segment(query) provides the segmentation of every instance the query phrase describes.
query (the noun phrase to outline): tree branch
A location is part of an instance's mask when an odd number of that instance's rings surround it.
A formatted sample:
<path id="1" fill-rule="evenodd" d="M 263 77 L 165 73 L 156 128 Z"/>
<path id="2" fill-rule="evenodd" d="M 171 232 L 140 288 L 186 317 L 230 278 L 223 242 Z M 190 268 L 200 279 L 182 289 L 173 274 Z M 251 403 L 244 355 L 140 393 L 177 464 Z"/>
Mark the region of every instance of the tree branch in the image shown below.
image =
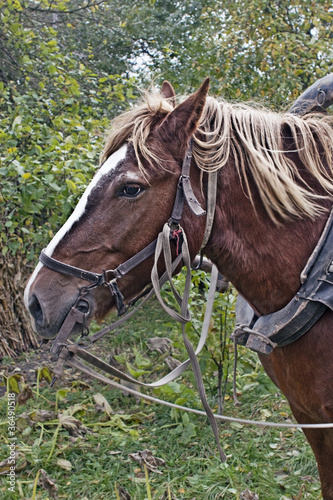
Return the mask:
<path id="1" fill-rule="evenodd" d="M 93 1 L 88 0 L 87 4 L 81 7 L 75 8 L 71 10 L 64 10 L 50 9 L 52 8 L 47 9 L 43 9 L 38 7 L 34 7 L 28 6 L 27 9 L 33 11 L 45 13 L 53 13 L 61 15 L 62 14 L 70 14 L 81 11 L 87 9 L 91 7 L 94 7 L 104 3 L 106 1 L 104 0 L 100 0 L 95 2 Z"/>

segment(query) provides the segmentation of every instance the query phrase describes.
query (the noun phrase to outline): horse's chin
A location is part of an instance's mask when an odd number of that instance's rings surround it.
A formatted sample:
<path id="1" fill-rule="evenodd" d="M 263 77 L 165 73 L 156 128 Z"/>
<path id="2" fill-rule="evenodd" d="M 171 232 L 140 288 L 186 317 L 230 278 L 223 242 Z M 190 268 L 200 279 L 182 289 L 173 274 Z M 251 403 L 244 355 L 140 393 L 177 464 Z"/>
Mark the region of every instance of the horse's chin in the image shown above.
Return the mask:
<path id="1" fill-rule="evenodd" d="M 45 328 L 41 328 L 37 326 L 37 328 L 33 323 L 33 327 L 38 336 L 45 340 L 54 340 L 59 332 L 61 328 L 62 327 L 53 326 Z M 82 331 L 82 325 L 80 324 L 75 324 L 75 325 L 71 331 L 71 332 L 69 337 L 80 335 Z M 85 325 L 89 327 L 89 324 Z"/>

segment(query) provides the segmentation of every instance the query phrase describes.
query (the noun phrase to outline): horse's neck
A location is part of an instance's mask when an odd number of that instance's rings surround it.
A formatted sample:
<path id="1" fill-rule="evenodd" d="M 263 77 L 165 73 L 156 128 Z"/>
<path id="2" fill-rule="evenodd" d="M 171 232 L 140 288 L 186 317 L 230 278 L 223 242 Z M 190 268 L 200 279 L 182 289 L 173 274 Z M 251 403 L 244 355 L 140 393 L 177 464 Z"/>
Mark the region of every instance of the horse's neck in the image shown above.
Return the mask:
<path id="1" fill-rule="evenodd" d="M 215 263 L 222 274 L 228 279 L 259 313 L 266 314 L 279 309 L 288 303 L 298 290 L 300 285 L 299 276 L 316 244 L 325 222 L 325 218 L 315 222 L 308 219 L 295 219 L 280 226 L 274 225 L 265 212 L 259 199 L 254 196 L 255 211 L 249 199 L 245 196 L 237 176 L 230 175 L 230 172 L 225 172 L 221 187 L 218 191 L 215 219 L 212 235 L 206 254 Z"/>

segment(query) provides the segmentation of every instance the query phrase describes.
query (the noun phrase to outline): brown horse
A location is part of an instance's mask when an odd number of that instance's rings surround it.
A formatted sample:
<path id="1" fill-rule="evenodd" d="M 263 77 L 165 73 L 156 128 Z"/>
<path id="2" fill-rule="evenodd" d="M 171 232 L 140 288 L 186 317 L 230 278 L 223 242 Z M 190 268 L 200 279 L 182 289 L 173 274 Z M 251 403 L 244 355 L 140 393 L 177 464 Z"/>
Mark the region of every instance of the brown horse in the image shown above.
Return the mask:
<path id="1" fill-rule="evenodd" d="M 115 269 L 155 239 L 170 216 L 176 194 L 180 170 L 191 136 L 193 140 L 193 155 L 190 175 L 194 193 L 202 207 L 206 207 L 207 172 L 217 170 L 217 194 L 214 223 L 204 253 L 233 284 L 260 316 L 282 309 L 300 289 L 300 275 L 320 236 L 332 205 L 332 156 L 333 132 L 327 120 L 313 117 L 301 118 L 288 113 L 280 114 L 243 105 L 234 105 L 207 97 L 209 83 L 207 79 L 198 91 L 177 105 L 172 86 L 165 81 L 160 94 L 155 92 L 148 94 L 144 103 L 123 114 L 114 121 L 105 147 L 102 164 L 73 214 L 46 249 L 46 254 L 59 261 L 96 273 L 104 269 Z M 333 313 L 328 309 L 311 330 L 293 343 L 284 347 L 276 347 L 271 354 L 259 356 L 267 373 L 288 399 L 294 415 L 299 423 L 333 422 L 333 344 L 332 335 Z M 27 287 L 25 299 L 33 318 L 36 331 L 45 338 L 54 338 L 78 297 L 79 289 L 87 283 L 76 276 L 65 276 L 39 263 Z M 324 500 L 333 500 L 333 429 L 306 429 L 305 434 L 316 456 Z M 149 256 L 119 280 L 119 289 L 127 302 L 139 294 L 150 281 L 153 257 Z M 185 203 L 181 223 L 186 234 L 192 259 L 200 249 L 205 231 L 205 217 L 196 217 Z M 89 304 L 88 317 L 100 320 L 115 306 L 115 299 L 105 287 L 95 287 L 84 297 Z"/>

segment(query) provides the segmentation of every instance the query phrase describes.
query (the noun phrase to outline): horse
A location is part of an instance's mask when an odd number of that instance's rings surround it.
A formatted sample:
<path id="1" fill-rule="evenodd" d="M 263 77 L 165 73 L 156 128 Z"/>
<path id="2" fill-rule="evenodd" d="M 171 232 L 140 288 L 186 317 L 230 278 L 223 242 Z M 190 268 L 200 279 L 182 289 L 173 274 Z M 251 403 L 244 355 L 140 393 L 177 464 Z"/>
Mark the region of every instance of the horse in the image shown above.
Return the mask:
<path id="1" fill-rule="evenodd" d="M 209 175 L 214 171 L 217 183 L 214 219 L 209 237 L 201 251 L 234 286 L 260 318 L 285 308 L 301 287 L 300 275 L 313 251 L 329 217 L 333 199 L 332 128 L 328 118 L 310 115 L 303 118 L 289 113 L 277 113 L 255 106 L 231 103 L 208 96 L 209 78 L 197 90 L 178 103 L 171 83 L 164 82 L 160 91 L 149 91 L 142 103 L 113 119 L 103 152 L 101 165 L 70 218 L 54 237 L 44 252 L 49 258 L 73 268 L 83 268 L 91 274 L 106 269 L 117 269 L 156 239 L 172 212 L 184 158 L 191 142 L 193 151 L 188 179 L 192 185 L 193 197 L 203 209 L 200 214 L 194 214 L 189 203 L 185 203 L 181 215 L 180 225 L 184 230 L 191 259 L 200 251 L 204 239 Z M 333 422 L 333 312 L 328 307 L 307 333 L 288 345 L 275 347 L 269 354 L 259 354 L 260 361 L 268 375 L 286 397 L 297 422 L 311 424 Z M 100 321 L 116 306 L 117 298 L 122 297 L 125 304 L 130 302 L 150 284 L 154 257 L 150 252 L 117 280 L 117 293 L 111 293 L 108 286 L 85 287 L 84 274 L 64 274 L 39 262 L 25 290 L 25 300 L 37 333 L 46 339 L 54 338 L 84 287 L 84 300 L 78 303 L 88 322 L 94 318 Z M 333 429 L 303 429 L 316 458 L 324 500 L 333 500 Z M 173 245 L 171 254 L 176 255 L 178 249 Z"/>

